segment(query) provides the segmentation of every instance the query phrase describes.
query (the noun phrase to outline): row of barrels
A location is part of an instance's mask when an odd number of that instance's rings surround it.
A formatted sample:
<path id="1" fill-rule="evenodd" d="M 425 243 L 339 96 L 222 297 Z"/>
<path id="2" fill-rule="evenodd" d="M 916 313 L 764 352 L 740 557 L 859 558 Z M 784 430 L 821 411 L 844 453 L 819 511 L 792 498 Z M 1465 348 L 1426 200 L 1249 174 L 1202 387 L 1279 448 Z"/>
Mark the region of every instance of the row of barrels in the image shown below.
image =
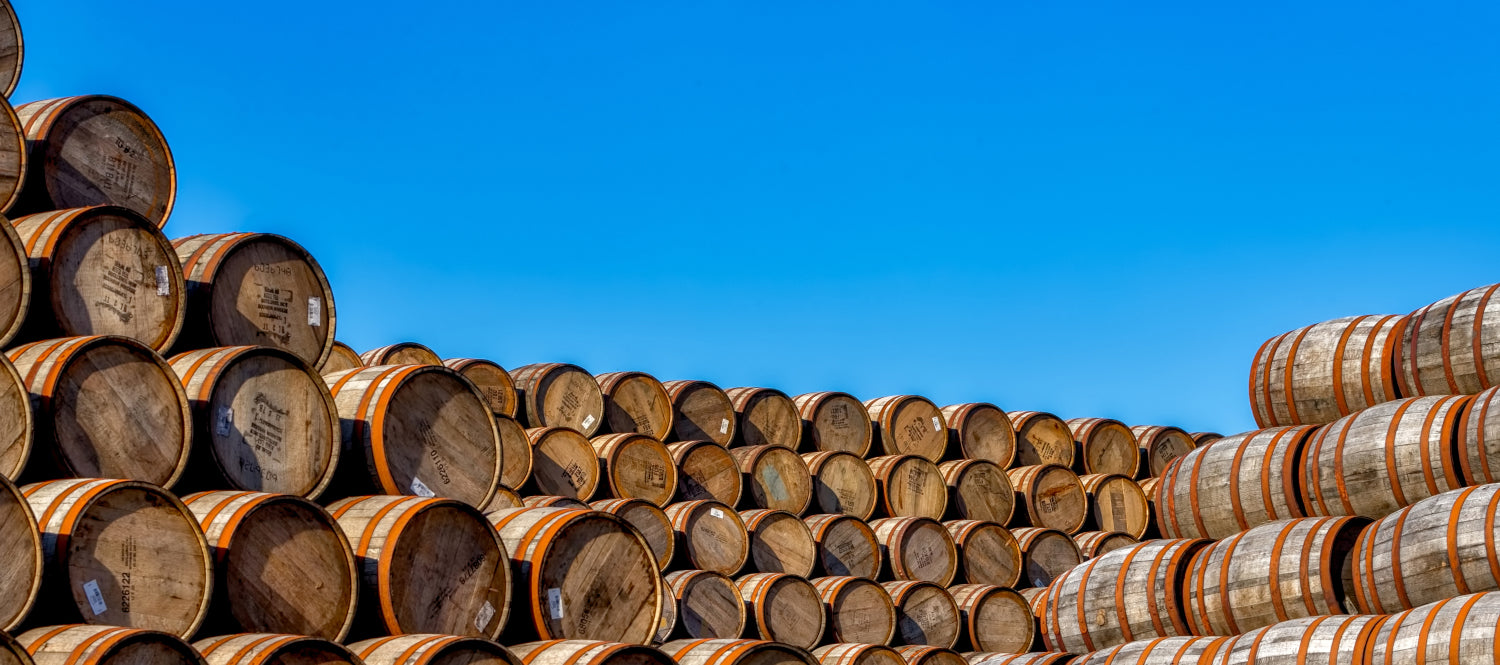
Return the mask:
<path id="1" fill-rule="evenodd" d="M 1256 421 L 1261 428 L 1328 423 L 1368 407 L 1405 397 L 1469 395 L 1500 385 L 1500 309 L 1487 306 L 1500 285 L 1487 285 L 1445 298 L 1406 315 L 1369 315 L 1336 319 L 1293 330 L 1267 340 L 1256 353 L 1251 364 L 1248 393 Z"/>

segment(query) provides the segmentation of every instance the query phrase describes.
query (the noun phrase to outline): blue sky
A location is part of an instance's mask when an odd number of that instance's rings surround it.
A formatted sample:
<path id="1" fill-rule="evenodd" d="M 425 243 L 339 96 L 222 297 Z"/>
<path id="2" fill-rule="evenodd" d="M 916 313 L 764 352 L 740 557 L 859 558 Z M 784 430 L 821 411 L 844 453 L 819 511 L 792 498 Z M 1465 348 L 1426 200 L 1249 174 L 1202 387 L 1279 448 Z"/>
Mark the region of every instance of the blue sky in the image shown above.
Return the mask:
<path id="1" fill-rule="evenodd" d="M 1490 3 L 943 3 L 641 2 L 621 3 L 177 1 L 14 0 L 27 40 L 26 66 L 14 102 L 95 92 L 132 99 L 160 123 L 178 159 L 181 197 L 166 234 L 264 230 L 294 237 L 318 257 L 336 288 L 339 337 L 359 350 L 406 339 L 425 343 L 445 356 L 489 357 L 508 367 L 541 361 L 572 361 L 596 372 L 627 370 L 800 392 L 843 389 L 863 398 L 917 392 L 943 404 L 967 401 L 1228 433 L 1253 428 L 1245 391 L 1249 360 L 1263 339 L 1298 326 L 1350 314 L 1407 312 L 1451 293 L 1498 281 L 1500 129 L 1500 7 Z"/>

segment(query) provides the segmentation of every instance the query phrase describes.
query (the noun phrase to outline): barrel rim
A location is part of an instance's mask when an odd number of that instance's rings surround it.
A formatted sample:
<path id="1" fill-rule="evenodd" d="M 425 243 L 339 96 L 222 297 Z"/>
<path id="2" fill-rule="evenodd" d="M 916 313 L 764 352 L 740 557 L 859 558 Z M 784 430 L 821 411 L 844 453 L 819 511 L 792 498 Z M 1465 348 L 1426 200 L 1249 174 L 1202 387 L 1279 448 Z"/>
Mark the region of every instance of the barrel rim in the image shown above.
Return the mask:
<path id="1" fill-rule="evenodd" d="M 159 230 L 164 227 L 175 207 L 178 185 L 175 157 L 169 143 L 155 121 L 138 106 L 120 97 L 104 94 L 87 94 L 75 96 L 55 98 L 30 102 L 21 106 L 38 105 L 56 102 L 55 106 L 48 111 L 37 131 L 37 139 L 28 141 L 28 150 L 38 150 L 46 163 L 51 161 L 52 143 L 50 135 L 52 128 L 60 117 L 77 105 L 92 101 L 102 101 L 122 106 L 125 110 L 139 115 L 145 121 L 144 125 L 160 144 L 167 169 L 169 185 L 160 220 L 152 220 L 143 213 L 136 213 Z M 50 202 L 55 202 L 55 193 L 51 176 L 45 173 L 41 185 Z M 36 163 L 36 157 L 32 157 L 32 164 Z M 27 131 L 28 139 L 33 132 Z"/>

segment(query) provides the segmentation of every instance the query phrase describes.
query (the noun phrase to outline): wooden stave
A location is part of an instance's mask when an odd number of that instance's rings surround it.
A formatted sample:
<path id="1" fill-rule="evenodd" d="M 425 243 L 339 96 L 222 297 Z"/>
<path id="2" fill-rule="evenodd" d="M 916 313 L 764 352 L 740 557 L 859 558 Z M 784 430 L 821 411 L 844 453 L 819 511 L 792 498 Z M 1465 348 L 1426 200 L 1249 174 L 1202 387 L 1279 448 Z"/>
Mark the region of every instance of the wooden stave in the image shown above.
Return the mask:
<path id="1" fill-rule="evenodd" d="M 998 522 L 974 520 L 951 520 L 942 523 L 953 538 L 958 553 L 960 565 L 954 579 L 955 583 L 972 584 L 985 584 L 1010 588 L 1014 588 L 1020 579 L 1023 566 L 1023 557 L 1019 544 L 1009 530 Z M 1005 573 L 1002 565 L 999 576 L 979 575 L 977 570 L 972 570 L 969 565 L 971 553 L 969 549 L 970 542 L 986 531 L 992 531 L 1000 534 L 1003 547 L 1011 564 L 1009 574 Z"/>
<path id="2" fill-rule="evenodd" d="M 974 459 L 991 462 L 1003 469 L 1011 466 L 1016 456 L 1016 430 L 1005 411 L 990 403 L 964 403 L 941 407 L 940 411 L 948 428 L 948 449 L 944 460 Z M 982 413 L 990 413 L 1004 423 L 999 441 L 980 442 L 972 439 L 980 433 L 969 431 L 969 420 Z"/>
<path id="3" fill-rule="evenodd" d="M 818 557 L 817 545 L 810 530 L 800 517 L 785 511 L 762 509 L 754 509 L 738 512 L 750 538 L 750 554 L 745 568 L 754 572 L 767 572 L 786 573 L 805 578 L 812 574 Z M 792 525 L 791 540 L 778 544 L 769 543 L 769 530 L 778 524 Z M 757 556 L 758 551 L 765 551 L 769 556 L 765 558 Z M 787 549 L 785 553 L 776 550 Z"/>
<path id="4" fill-rule="evenodd" d="M 823 576 L 850 576 L 874 579 L 879 575 L 884 560 L 879 541 L 865 520 L 852 516 L 840 514 L 811 515 L 803 519 L 818 546 L 818 559 L 813 573 Z M 869 565 L 856 570 L 848 567 L 835 550 L 847 549 L 838 544 L 827 542 L 832 536 L 833 529 L 840 524 L 854 524 L 861 535 L 860 539 L 868 542 Z M 836 570 L 830 567 L 829 560 L 839 560 L 842 570 Z"/>
<path id="5" fill-rule="evenodd" d="M 445 366 L 444 362 L 437 353 L 425 345 L 415 342 L 408 341 L 394 343 L 368 350 L 360 354 L 360 358 L 364 367 L 373 367 L 398 364 L 411 365 L 424 365 Z"/>
<path id="6" fill-rule="evenodd" d="M 743 484 L 748 490 L 741 499 L 741 505 L 749 507 L 783 510 L 798 515 L 803 514 L 812 500 L 813 484 L 805 462 L 797 453 L 781 446 L 767 445 L 763 446 L 733 448 L 729 451 L 735 459 L 743 475 Z M 774 477 L 766 475 L 768 470 L 776 472 Z M 769 466 L 773 461 L 779 466 Z"/>
<path id="7" fill-rule="evenodd" d="M 812 654 L 821 665 L 903 665 L 906 661 L 895 650 L 885 645 L 854 643 L 834 643 L 825 645 L 813 650 Z"/>
<path id="8" fill-rule="evenodd" d="M 1250 403 L 1257 426 L 1263 428 L 1283 426 L 1324 424 L 1366 408 L 1410 394 L 1401 389 L 1395 370 L 1403 329 L 1407 328 L 1407 318 L 1393 315 L 1374 315 L 1342 318 L 1306 326 L 1269 339 L 1260 347 L 1251 363 L 1249 386 Z"/>
<path id="9" fill-rule="evenodd" d="M 525 429 L 515 419 L 496 415 L 494 420 L 502 454 L 500 482 L 502 487 L 514 489 L 525 487 L 531 478 L 535 462 L 531 441 Z"/>
<path id="10" fill-rule="evenodd" d="M 662 383 L 670 398 L 673 406 L 673 427 L 668 441 L 708 440 L 728 448 L 737 435 L 737 418 L 732 401 L 724 390 L 711 382 L 699 380 L 675 380 Z M 698 423 L 682 412 L 686 401 L 702 391 L 713 402 L 711 412 L 704 423 Z M 716 416 L 719 420 L 719 427 L 714 427 L 710 421 Z M 702 428 L 704 424 L 708 425 L 707 429 Z"/>
<path id="11" fill-rule="evenodd" d="M 1301 459 L 1307 444 L 1318 430 L 1318 426 L 1294 426 L 1253 431 L 1225 438 L 1193 450 L 1169 464 L 1152 494 L 1159 529 L 1165 537 L 1221 539 L 1266 522 L 1307 516 L 1303 504 Z"/>
<path id="12" fill-rule="evenodd" d="M 19 545 L 27 554 L 16 553 L 13 557 L 5 557 L 6 565 L 0 572 L 0 586 L 4 591 L 4 597 L 0 599 L 0 611 L 7 615 L 0 615 L 0 635 L 18 628 L 38 601 L 44 578 L 44 563 L 42 537 L 37 518 L 31 506 L 17 486 L 9 480 L 0 475 L 0 510 L 5 510 L 0 515 L 0 546 L 9 548 Z"/>
<path id="13" fill-rule="evenodd" d="M 678 629 L 673 633 L 685 639 L 737 639 L 746 630 L 746 608 L 738 587 L 730 577 L 717 572 L 697 570 L 682 570 L 666 573 L 663 577 L 664 582 L 670 590 L 677 605 Z M 715 586 L 726 593 L 723 597 L 729 601 L 727 611 L 733 613 L 732 626 L 708 627 L 700 625 L 700 629 L 693 629 L 692 622 L 685 620 L 696 614 L 686 610 L 686 604 L 690 602 L 688 596 L 704 584 Z M 727 610 L 722 606 L 717 610 Z"/>
<path id="14" fill-rule="evenodd" d="M 166 661 L 159 660 L 152 665 L 209 665 L 195 649 L 182 638 L 169 633 L 123 627 L 76 624 L 38 627 L 16 636 L 16 641 L 26 649 L 32 659 L 39 663 L 79 663 L 83 665 L 109 665 L 112 656 L 134 644 L 152 643 L 163 645 L 179 657 Z"/>
<path id="15" fill-rule="evenodd" d="M 512 369 L 510 373 L 514 381 L 520 405 L 516 418 L 529 428 L 544 427 L 568 427 L 578 431 L 587 437 L 594 436 L 602 426 L 604 418 L 604 399 L 597 382 L 590 373 L 578 366 L 566 363 L 536 363 Z M 546 394 L 538 388 L 544 385 L 549 388 L 563 374 L 588 378 L 579 382 L 583 395 L 565 394 L 564 401 L 576 401 L 578 419 L 568 415 L 552 416 L 545 413 Z"/>
<path id="16" fill-rule="evenodd" d="M 798 395 L 793 398 L 803 423 L 803 435 L 799 449 L 808 452 L 819 451 L 842 450 L 863 458 L 868 454 L 873 441 L 873 431 L 862 402 L 848 393 L 829 391 Z M 855 430 L 847 439 L 852 442 L 841 445 L 817 423 L 827 408 L 832 408 L 831 402 L 841 402 L 844 406 L 844 413 L 830 416 L 836 420 L 827 427 L 837 430 L 851 428 Z M 847 423 L 841 427 L 840 422 Z"/>
<path id="17" fill-rule="evenodd" d="M 1109 552 L 1061 575 L 1050 587 L 1045 600 L 1045 615 L 1042 620 L 1044 641 L 1049 649 L 1086 653 L 1141 639 L 1194 635 L 1184 614 L 1181 589 L 1183 576 L 1195 554 L 1208 545 L 1208 541 L 1179 539 L 1153 541 L 1134 547 Z M 1146 608 L 1129 604 L 1132 600 L 1146 600 Z M 1079 623 L 1085 623 L 1094 630 L 1081 629 Z M 1099 584 L 1094 583 L 1096 568 Z"/>
<path id="18" fill-rule="evenodd" d="M 1140 640 L 1097 651 L 1080 657 L 1074 664 L 1078 665 L 1194 665 L 1219 665 L 1234 643 L 1235 637 L 1159 637 L 1146 640 Z"/>
<path id="19" fill-rule="evenodd" d="M 1142 466 L 1135 477 L 1143 478 L 1160 476 L 1174 460 L 1186 454 L 1195 448 L 1192 437 L 1180 428 L 1172 426 L 1135 426 L 1131 428 L 1142 448 L 1140 457 Z"/>
<path id="20" fill-rule="evenodd" d="M 353 348 L 335 339 L 330 346 L 330 353 L 318 367 L 319 373 L 324 375 L 357 368 L 363 366 L 363 362 Z"/>
<path id="21" fill-rule="evenodd" d="M 913 454 L 923 457 L 934 463 L 941 462 L 948 446 L 947 424 L 943 420 L 942 411 L 932 402 L 924 397 L 913 395 L 896 395 L 867 400 L 864 405 L 871 421 L 872 440 L 880 445 L 868 454 L 891 455 Z M 907 436 L 892 433 L 898 430 L 895 422 L 911 405 L 916 407 L 922 412 L 914 415 L 907 427 L 898 428 Z M 922 437 L 915 437 L 914 432 L 922 432 Z M 926 428 L 929 418 L 931 422 L 931 429 Z"/>
<path id="22" fill-rule="evenodd" d="M 5 301 L 0 301 L 0 333 L 0 348 L 8 348 L 21 333 L 29 314 L 33 288 L 30 260 L 23 241 L 13 225 L 8 220 L 0 224 L 0 255 L 14 274 L 16 285 Z"/>
<path id="23" fill-rule="evenodd" d="M 29 161 L 25 127 L 7 95 L 0 102 L 0 140 L 4 142 L 0 149 L 0 157 L 3 161 L 3 166 L 0 170 L 0 211 L 7 211 L 20 196 L 28 169 Z M 19 56 L 19 49 L 6 42 L 6 37 L 14 37 L 19 45 L 20 28 L 9 2 L 0 2 L 0 87 L 14 87 L 16 80 L 10 76 L 19 74 L 19 58 L 15 64 L 18 71 L 9 71 L 4 65 L 11 49 Z"/>
<path id="24" fill-rule="evenodd" d="M 524 503 L 522 497 L 514 490 L 503 484 L 498 487 L 495 495 L 487 505 L 480 507 L 482 512 L 488 512 L 501 509 L 523 507 Z"/>
<path id="25" fill-rule="evenodd" d="M 1075 447 L 1071 430 L 1065 421 L 1054 414 L 1038 411 L 1013 411 L 1007 413 L 1016 431 L 1016 455 L 1012 467 L 1019 467 L 1051 464 L 1070 468 L 1074 465 Z M 1031 431 L 1039 428 L 1046 428 L 1037 432 L 1039 436 L 1027 437 Z"/>
<path id="26" fill-rule="evenodd" d="M 604 426 L 599 430 L 615 433 L 639 433 L 664 441 L 672 431 L 674 415 L 670 397 L 660 381 L 646 372 L 624 371 L 595 375 L 604 401 Z M 650 403 L 657 407 L 653 412 L 636 413 L 616 401 L 615 393 L 626 388 L 629 383 L 644 383 L 645 390 L 654 396 Z"/>
<path id="27" fill-rule="evenodd" d="M 807 466 L 813 482 L 813 500 L 809 510 L 816 510 L 820 513 L 842 513 L 868 520 L 875 512 L 879 495 L 877 482 L 866 460 L 849 451 L 819 451 L 800 455 Z M 830 468 L 826 478 L 823 469 L 841 461 L 843 466 L 855 469 L 853 477 L 846 474 L 835 479 Z"/>
<path id="28" fill-rule="evenodd" d="M 731 507 L 713 500 L 701 500 L 671 504 L 664 509 L 671 521 L 678 540 L 677 557 L 670 569 L 694 569 L 709 570 L 728 575 L 732 575 L 743 569 L 749 558 L 749 534 L 741 517 Z M 706 516 L 711 519 L 729 520 L 733 523 L 727 534 L 744 534 L 744 540 L 736 543 L 728 543 L 721 540 L 719 544 L 731 546 L 733 554 L 719 563 L 700 560 L 693 536 L 693 527 Z"/>
<path id="29" fill-rule="evenodd" d="M 593 510 L 590 504 L 576 498 L 563 496 L 545 495 L 533 495 L 522 498 L 522 506 L 529 508 L 567 508 L 585 510 Z"/>
<path id="30" fill-rule="evenodd" d="M 965 459 L 949 461 L 938 465 L 949 491 L 949 518 L 986 520 L 1008 525 L 1015 513 L 1015 491 L 1004 468 L 986 460 Z M 984 483 L 966 483 L 973 471 L 984 469 L 988 478 Z M 986 486 L 1002 482 L 1002 487 Z"/>
<path id="31" fill-rule="evenodd" d="M 1281 622 L 1243 634 L 1232 639 L 1215 665 L 1352 665 L 1366 665 L 1371 644 L 1379 628 L 1386 620 L 1385 616 L 1351 615 L 1323 615 Z"/>
<path id="32" fill-rule="evenodd" d="M 676 538 L 670 520 L 662 509 L 653 503 L 640 499 L 629 498 L 623 499 L 601 499 L 585 505 L 586 508 L 613 514 L 628 522 L 639 531 L 650 547 L 657 561 L 658 569 L 664 572 L 675 556 Z"/>
<path id="33" fill-rule="evenodd" d="M 1013 527 L 1009 529 L 1022 552 L 1023 572 L 1016 585 L 1048 586 L 1069 569 L 1083 563 L 1083 556 L 1077 545 L 1069 535 L 1054 529 L 1035 527 Z M 1071 551 L 1073 557 L 1064 562 L 1063 570 L 1051 571 L 1044 571 L 1034 564 L 1034 548 L 1043 544 L 1044 538 L 1047 542 L 1066 543 L 1065 551 Z M 1039 580 L 1031 575 L 1042 574 L 1050 577 Z"/>
<path id="34" fill-rule="evenodd" d="M 1474 394 L 1495 386 L 1500 377 L 1500 355 L 1494 347 L 1500 342 L 1500 320 L 1496 319 L 1497 309 L 1489 305 L 1500 285 L 1486 285 L 1453 295 L 1412 312 L 1406 318 L 1407 325 L 1400 331 L 1397 351 L 1394 355 L 1400 397 Z"/>
<path id="35" fill-rule="evenodd" d="M 968 661 L 969 665 L 1068 665 L 1078 658 L 1075 654 L 1056 652 L 1034 652 L 1022 654 L 1007 654 L 988 652 L 964 652 L 960 654 Z"/>
<path id="36" fill-rule="evenodd" d="M 1488 484 L 1447 492 L 1418 502 L 1374 522 L 1360 533 L 1350 557 L 1352 575 L 1343 581 L 1346 609 L 1367 614 L 1389 614 L 1470 593 L 1500 590 L 1500 555 L 1496 551 L 1496 522 L 1500 512 L 1500 485 Z"/>
<path id="37" fill-rule="evenodd" d="M 657 646 L 668 641 L 677 628 L 678 620 L 678 610 L 677 605 L 669 587 L 664 582 L 661 586 L 661 608 L 655 632 L 650 641 L 650 645 Z"/>
<path id="38" fill-rule="evenodd" d="M 1405 663 L 1493 663 L 1495 658 L 1496 617 L 1500 610 L 1500 594 L 1486 592 L 1450 598 L 1385 617 L 1369 643 L 1368 662 L 1372 665 L 1395 665 Z"/>
<path id="39" fill-rule="evenodd" d="M 893 648 L 902 656 L 907 665 L 967 665 L 967 661 L 951 648 L 945 648 L 926 645 L 901 645 Z"/>
<path id="40" fill-rule="evenodd" d="M 843 643 L 854 637 L 864 638 L 866 644 L 887 644 L 893 639 L 896 628 L 896 613 L 894 604 L 885 588 L 874 581 L 863 578 L 839 576 L 817 578 L 809 580 L 817 590 L 824 604 L 826 616 L 826 634 L 822 643 Z M 846 599 L 848 593 L 856 589 L 863 589 L 872 593 L 877 600 L 884 600 L 877 605 L 887 610 L 880 613 L 879 624 L 872 626 L 867 622 L 850 628 L 858 628 L 859 632 L 841 633 L 836 624 L 841 613 L 839 606 L 840 601 Z M 863 631 L 868 628 L 874 629 L 868 634 Z"/>
<path id="41" fill-rule="evenodd" d="M 410 634 L 360 641 L 349 645 L 350 650 L 355 652 L 367 665 L 457 665 L 451 662 L 446 662 L 445 655 L 465 650 L 484 653 L 502 665 L 520 665 L 520 661 L 507 649 L 491 641 L 477 638 L 435 634 Z M 488 662 L 481 665 L 493 665 Z"/>
<path id="42" fill-rule="evenodd" d="M 1074 535 L 1073 539 L 1086 561 L 1113 550 L 1138 545 L 1145 541 L 1123 532 L 1101 531 L 1092 531 Z"/>
<path id="43" fill-rule="evenodd" d="M 826 630 L 827 619 L 821 598 L 817 589 L 803 577 L 781 573 L 752 573 L 736 578 L 735 584 L 745 605 L 747 616 L 744 637 L 748 639 L 761 639 L 788 643 L 803 649 L 810 649 L 818 646 Z M 816 630 L 808 630 L 801 641 L 791 641 L 798 636 L 775 629 L 769 616 L 773 590 L 787 585 L 801 586 L 814 602 L 816 612 L 807 612 L 817 618 Z M 780 598 L 782 594 L 776 593 L 775 597 Z"/>
<path id="44" fill-rule="evenodd" d="M 1201 447 L 1226 437 L 1218 432 L 1189 432 L 1195 443 L 1195 447 Z"/>
<path id="45" fill-rule="evenodd" d="M 1016 505 L 1026 510 L 1018 510 L 1011 520 L 1011 524 L 1029 524 L 1035 527 L 1055 528 L 1070 535 L 1081 531 L 1087 519 L 1087 496 L 1082 486 L 1070 469 L 1057 465 L 1039 465 L 1013 468 L 1006 472 L 1017 496 Z M 1055 476 L 1061 473 L 1065 483 L 1071 488 L 1064 491 L 1078 507 L 1077 516 L 1072 518 L 1063 513 L 1055 518 L 1050 515 L 1052 511 L 1042 512 L 1037 510 L 1037 496 L 1033 493 L 1034 485 L 1045 475 Z"/>
<path id="46" fill-rule="evenodd" d="M 533 451 L 533 467 L 530 479 L 523 494 L 547 494 L 551 492 L 561 492 L 557 496 L 567 496 L 582 502 L 592 499 L 601 483 L 601 478 L 597 464 L 597 457 L 590 441 L 574 429 L 559 427 L 525 429 Z M 547 486 L 542 484 L 541 467 L 553 459 L 540 451 L 544 445 L 554 445 L 560 441 L 571 442 L 573 455 L 577 460 L 559 468 L 559 474 L 547 474 L 552 480 Z M 596 464 L 577 463 L 587 456 L 594 457 Z M 561 466 L 553 462 L 552 466 Z"/>
<path id="47" fill-rule="evenodd" d="M 743 491 L 743 479 L 736 460 L 725 448 L 711 441 L 691 441 L 666 444 L 678 469 L 679 484 L 677 498 L 681 500 L 698 500 L 710 498 L 732 506 L 739 504 Z M 716 459 L 705 461 L 689 462 L 690 458 L 700 460 L 704 454 Z M 712 479 L 713 483 L 704 483 L 708 479 Z"/>
<path id="48" fill-rule="evenodd" d="M 1133 431 L 1123 423 L 1117 420 L 1105 418 L 1073 418 L 1065 421 L 1073 435 L 1076 447 L 1075 451 L 1073 469 L 1081 475 L 1098 474 L 1119 474 L 1134 479 L 1139 472 L 1140 466 L 1140 450 Z M 1100 452 L 1091 449 L 1104 446 L 1098 440 L 1108 430 L 1129 438 L 1128 452 L 1123 453 L 1124 457 L 1115 464 L 1096 459 Z"/>
<path id="49" fill-rule="evenodd" d="M 747 665 L 757 662 L 767 662 L 763 657 L 767 652 L 780 652 L 780 657 L 768 662 L 785 663 L 795 662 L 799 665 L 816 665 L 816 661 L 810 653 L 803 649 L 790 645 L 763 640 L 745 639 L 700 639 L 672 641 L 662 645 L 662 650 L 678 665 Z"/>
<path id="50" fill-rule="evenodd" d="M 671 658 L 656 648 L 639 644 L 589 640 L 547 640 L 512 645 L 507 648 L 519 659 L 522 665 L 675 665 Z"/>
<path id="51" fill-rule="evenodd" d="M 924 517 L 941 521 L 947 512 L 948 490 L 944 474 L 937 465 L 923 457 L 915 455 L 887 455 L 870 458 L 867 463 L 876 481 L 880 503 L 877 514 L 883 517 Z"/>
<path id="52" fill-rule="evenodd" d="M 677 468 L 674 460 L 664 444 L 651 437 L 638 434 L 627 433 L 599 435 L 589 440 L 596 453 L 600 477 L 607 481 L 600 484 L 601 492 L 596 492 L 599 498 L 637 498 L 648 501 L 660 507 L 669 504 L 676 495 L 678 483 Z M 624 483 L 624 476 L 635 476 L 625 458 L 629 448 L 638 448 L 644 445 L 655 462 L 646 462 L 644 472 L 647 481 L 644 491 Z"/>
<path id="53" fill-rule="evenodd" d="M 1462 480 L 1465 485 L 1476 485 L 1500 482 L 1500 414 L 1491 413 L 1492 409 L 1500 410 L 1495 403 L 1496 396 L 1500 394 L 1500 388 L 1492 388 L 1478 393 L 1463 412 L 1457 428 L 1457 447 Z"/>
<path id="54" fill-rule="evenodd" d="M 1032 614 L 1031 603 L 1019 593 L 1009 588 L 979 584 L 952 585 L 949 590 L 959 609 L 963 627 L 956 649 L 967 650 L 1026 652 L 1032 650 L 1036 640 L 1036 623 L 1032 621 L 1017 622 L 1023 633 L 1019 636 L 997 639 L 982 625 L 981 618 L 985 605 L 996 600 L 1018 606 L 1030 619 Z"/>
<path id="55" fill-rule="evenodd" d="M 936 646 L 951 649 L 958 642 L 959 636 L 960 613 L 956 601 L 943 587 L 929 582 L 915 581 L 895 581 L 882 583 L 882 587 L 888 592 L 897 611 L 897 630 L 892 642 L 899 642 L 903 645 Z M 923 593 L 938 599 L 939 606 L 935 612 L 918 612 L 914 606 L 908 609 L 907 602 L 917 602 L 916 596 Z M 940 629 L 945 626 L 952 627 L 952 634 L 932 633 L 932 629 Z M 934 591 L 939 595 L 931 596 Z"/>
<path id="56" fill-rule="evenodd" d="M 7 632 L 0 631 L 0 663 L 7 665 L 35 665 L 34 661 L 23 645 L 14 637 Z"/>
<path id="57" fill-rule="evenodd" d="M 1145 494 L 1138 484 L 1126 476 L 1118 474 L 1092 474 L 1079 477 L 1079 481 L 1083 487 L 1089 503 L 1089 515 L 1084 527 L 1093 526 L 1100 531 L 1113 526 L 1112 530 L 1123 531 L 1138 539 L 1143 538 L 1151 524 L 1150 506 Z M 1123 488 L 1125 493 L 1138 500 L 1140 511 L 1140 521 L 1135 524 L 1125 523 L 1123 529 L 1116 523 L 1105 525 L 1103 506 L 1104 500 L 1100 495 L 1111 485 Z"/>
<path id="58" fill-rule="evenodd" d="M 442 361 L 443 365 L 461 373 L 478 387 L 486 402 L 495 416 L 510 419 L 515 419 L 519 402 L 513 380 L 508 371 L 494 361 L 471 358 L 449 358 Z"/>
<path id="59" fill-rule="evenodd" d="M 800 441 L 802 425 L 799 409 L 788 394 L 773 388 L 751 387 L 726 388 L 725 393 L 730 399 L 737 417 L 734 446 L 776 445 L 797 451 Z"/>
<path id="60" fill-rule="evenodd" d="M 278 665 L 288 660 L 295 662 L 303 658 L 327 665 L 364 665 L 363 661 L 349 649 L 338 642 L 316 637 L 288 634 L 242 633 L 224 635 L 200 640 L 192 645 L 209 665 Z"/>
<path id="61" fill-rule="evenodd" d="M 938 521 L 923 517 L 898 517 L 873 520 L 870 525 L 880 543 L 884 561 L 882 579 L 889 581 L 903 580 L 926 581 L 945 587 L 950 585 L 959 568 L 957 548 L 946 528 Z M 924 554 L 928 556 L 941 556 L 948 565 L 943 569 L 935 570 L 935 576 L 912 569 L 906 560 L 908 549 L 907 537 L 914 534 L 919 529 L 928 533 L 937 534 L 941 552 L 934 552 L 929 548 Z"/>
<path id="62" fill-rule="evenodd" d="M 0 467 L 0 476 L 10 480 L 18 479 L 27 466 L 33 453 L 36 427 L 29 387 L 15 365 L 5 355 L 0 355 L 0 396 L 9 395 L 12 402 L 10 417 L 4 418 L 0 423 L 8 423 L 19 430 L 0 440 L 0 458 L 9 460 Z"/>

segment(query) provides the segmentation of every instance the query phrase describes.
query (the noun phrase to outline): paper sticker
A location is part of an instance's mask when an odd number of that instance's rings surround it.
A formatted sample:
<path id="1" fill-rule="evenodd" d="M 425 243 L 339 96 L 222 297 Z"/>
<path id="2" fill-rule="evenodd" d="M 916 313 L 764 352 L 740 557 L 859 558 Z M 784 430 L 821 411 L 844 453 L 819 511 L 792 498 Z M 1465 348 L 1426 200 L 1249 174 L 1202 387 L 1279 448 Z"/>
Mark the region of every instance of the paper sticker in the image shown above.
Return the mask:
<path id="1" fill-rule="evenodd" d="M 231 425 L 233 422 L 233 412 L 231 408 L 220 406 L 215 419 L 215 433 L 219 436 L 226 436 L 230 433 Z"/>
<path id="2" fill-rule="evenodd" d="M 415 495 L 427 498 L 435 497 L 435 493 L 417 477 L 413 477 L 410 487 L 411 490 Z"/>
<path id="3" fill-rule="evenodd" d="M 93 580 L 89 580 L 83 584 L 83 589 L 92 610 L 95 616 L 105 613 L 107 609 L 103 596 L 97 581 Z"/>
<path id="4" fill-rule="evenodd" d="M 560 590 L 557 588 L 547 589 L 547 599 L 550 615 L 554 620 L 563 618 L 563 605 Z"/>
<path id="5" fill-rule="evenodd" d="M 933 416 L 931 419 L 931 421 L 935 431 L 941 431 L 942 429 L 939 417 Z"/>
<path id="6" fill-rule="evenodd" d="M 170 285 L 168 267 L 163 265 L 155 266 L 155 273 L 158 296 L 170 296 Z"/>
<path id="7" fill-rule="evenodd" d="M 717 508 L 711 508 L 710 511 L 711 516 L 717 518 L 722 519 L 726 516 L 723 511 Z"/>
<path id="8" fill-rule="evenodd" d="M 320 326 L 321 318 L 321 299 L 318 297 L 308 297 L 307 320 L 308 325 L 316 327 Z"/>
<path id="9" fill-rule="evenodd" d="M 475 624 L 476 629 L 483 633 L 487 633 L 486 628 L 496 613 L 495 607 L 487 600 L 480 609 L 476 617 Z"/>
<path id="10" fill-rule="evenodd" d="M 582 427 L 585 429 L 589 428 L 596 420 L 595 415 L 589 414 L 582 422 Z"/>
<path id="11" fill-rule="evenodd" d="M 728 419 L 721 419 L 720 434 L 726 434 L 728 430 L 730 422 Z"/>

